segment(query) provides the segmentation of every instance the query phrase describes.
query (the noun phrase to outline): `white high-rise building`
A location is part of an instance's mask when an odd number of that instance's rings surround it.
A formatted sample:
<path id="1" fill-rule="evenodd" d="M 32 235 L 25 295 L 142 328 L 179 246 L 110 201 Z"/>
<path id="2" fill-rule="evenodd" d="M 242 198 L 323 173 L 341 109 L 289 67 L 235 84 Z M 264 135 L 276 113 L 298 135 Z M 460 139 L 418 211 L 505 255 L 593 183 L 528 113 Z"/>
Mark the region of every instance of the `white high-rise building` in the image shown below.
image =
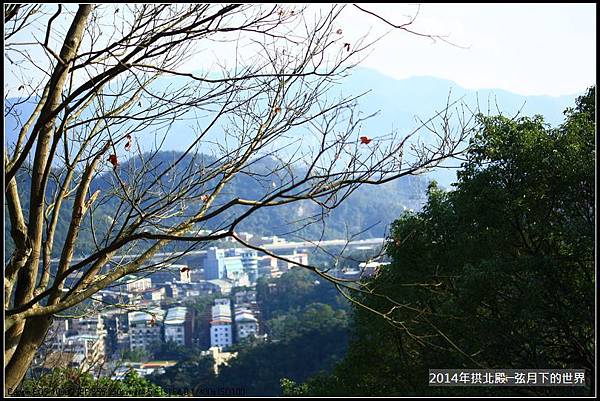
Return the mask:
<path id="1" fill-rule="evenodd" d="M 232 319 L 231 316 L 231 308 L 228 299 L 226 304 L 223 300 L 215 300 L 216 305 L 212 306 L 212 316 L 210 332 L 211 347 L 219 347 L 224 349 L 230 347 L 233 343 Z"/>

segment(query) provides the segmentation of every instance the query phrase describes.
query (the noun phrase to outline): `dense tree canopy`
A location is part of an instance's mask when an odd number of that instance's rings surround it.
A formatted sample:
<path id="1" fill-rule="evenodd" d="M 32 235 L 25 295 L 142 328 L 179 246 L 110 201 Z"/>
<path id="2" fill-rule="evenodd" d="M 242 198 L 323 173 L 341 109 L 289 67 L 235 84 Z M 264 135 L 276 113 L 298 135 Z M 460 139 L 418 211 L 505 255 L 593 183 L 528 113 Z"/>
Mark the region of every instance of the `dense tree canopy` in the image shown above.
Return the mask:
<path id="1" fill-rule="evenodd" d="M 95 397 L 100 397 L 104 396 L 115 397 L 131 396 L 135 397 L 154 396 L 167 396 L 168 394 L 160 387 L 139 376 L 135 371 L 129 371 L 123 380 L 114 380 L 107 378 L 94 379 L 91 374 L 74 369 L 54 369 L 54 370 L 35 379 L 26 379 L 14 395 L 18 396 L 33 397 L 43 396 L 48 397 L 80 397 L 84 396 Z"/>
<path id="2" fill-rule="evenodd" d="M 284 382 L 286 394 L 356 395 L 593 395 L 593 381 L 585 387 L 428 387 L 429 368 L 508 368 L 586 369 L 588 381 L 594 378 L 594 227 L 595 91 L 594 87 L 576 101 L 576 107 L 565 112 L 565 122 L 557 128 L 548 127 L 539 115 L 532 118 L 480 117 L 481 129 L 474 139 L 454 191 L 441 191 L 433 182 L 428 191 L 428 201 L 422 212 L 405 214 L 393 226 L 387 250 L 394 261 L 373 280 L 373 287 L 390 298 L 364 299 L 366 306 L 375 307 L 394 301 L 387 321 L 359 307 L 355 310 L 356 330 L 347 357 L 331 374 L 315 377 L 303 385 Z"/>

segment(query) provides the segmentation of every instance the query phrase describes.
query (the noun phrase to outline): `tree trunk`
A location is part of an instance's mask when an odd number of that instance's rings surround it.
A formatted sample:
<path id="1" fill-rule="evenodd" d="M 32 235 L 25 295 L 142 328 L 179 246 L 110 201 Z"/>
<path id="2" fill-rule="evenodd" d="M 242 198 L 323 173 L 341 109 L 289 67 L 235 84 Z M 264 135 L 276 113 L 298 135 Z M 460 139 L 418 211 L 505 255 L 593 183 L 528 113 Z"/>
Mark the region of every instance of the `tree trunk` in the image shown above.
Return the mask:
<path id="1" fill-rule="evenodd" d="M 22 381 L 32 361 L 43 341 L 52 321 L 51 316 L 42 316 L 27 319 L 17 348 L 9 363 L 5 369 L 5 395 L 11 395 Z"/>
<path id="2" fill-rule="evenodd" d="M 92 9 L 92 5 L 84 4 L 79 6 L 64 41 L 60 54 L 61 61 L 57 64 L 50 80 L 48 96 L 33 131 L 38 131 L 35 156 L 32 173 L 28 233 L 28 241 L 31 245 L 31 251 L 24 265 L 18 269 L 15 285 L 15 293 L 14 306 L 23 305 L 31 299 L 35 288 L 37 277 L 44 221 L 44 197 L 46 189 L 47 179 L 45 172 L 47 164 L 52 162 L 48 158 L 48 152 L 56 117 L 51 117 L 53 111 L 60 103 L 68 73 L 69 65 L 77 53 L 88 17 Z M 51 322 L 52 316 L 41 316 L 18 322 L 6 332 L 5 345 L 5 371 L 6 387 L 5 394 L 9 394 L 20 384 L 45 336 Z"/>

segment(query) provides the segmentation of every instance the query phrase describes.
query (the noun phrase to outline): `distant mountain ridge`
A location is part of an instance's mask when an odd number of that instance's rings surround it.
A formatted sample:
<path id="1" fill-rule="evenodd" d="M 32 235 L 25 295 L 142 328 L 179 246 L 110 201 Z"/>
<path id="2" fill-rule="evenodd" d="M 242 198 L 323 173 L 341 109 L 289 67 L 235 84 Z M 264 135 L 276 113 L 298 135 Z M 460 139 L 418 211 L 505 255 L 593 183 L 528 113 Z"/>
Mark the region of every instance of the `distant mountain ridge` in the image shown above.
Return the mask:
<path id="1" fill-rule="evenodd" d="M 461 99 L 470 111 L 480 111 L 484 114 L 496 115 L 501 113 L 507 116 L 532 116 L 538 114 L 543 116 L 546 122 L 556 127 L 563 121 L 565 109 L 574 105 L 575 99 L 587 89 L 582 87 L 582 93 L 562 96 L 523 96 L 500 89 L 490 89 L 474 90 L 466 89 L 452 81 L 433 77 L 421 76 L 397 80 L 370 69 L 359 68 L 345 80 L 341 91 L 346 94 L 367 92 L 360 100 L 360 109 L 367 114 L 380 110 L 380 113 L 363 124 L 363 130 L 373 136 L 396 130 L 400 133 L 408 133 L 420 126 L 417 117 L 424 121 L 443 110 L 447 103 Z M 431 179 L 435 179 L 444 186 L 448 186 L 456 180 L 455 169 L 440 169 L 427 174 Z M 450 162 L 445 165 L 459 165 L 459 162 Z M 461 112 L 454 107 L 452 112 Z"/>
<path id="2" fill-rule="evenodd" d="M 421 76 L 398 80 L 367 68 L 357 68 L 338 85 L 332 88 L 332 94 L 354 95 L 368 91 L 358 102 L 358 107 L 365 115 L 379 111 L 377 115 L 365 121 L 360 131 L 371 137 L 385 135 L 393 130 L 400 134 L 409 133 L 420 125 L 416 119 L 426 120 L 444 108 L 448 99 L 452 101 L 462 99 L 471 111 L 480 110 L 485 114 L 497 114 L 501 112 L 506 115 L 513 116 L 518 113 L 523 116 L 542 115 L 549 124 L 556 126 L 562 121 L 564 109 L 574 104 L 574 100 L 579 94 L 563 96 L 523 96 L 499 89 L 468 90 L 452 81 L 433 77 Z M 193 133 L 190 128 L 190 121 L 175 121 L 170 130 L 160 134 L 166 136 L 161 150 L 183 151 L 190 142 L 189 138 Z M 5 141 L 8 146 L 15 143 L 19 125 L 13 117 L 5 118 Z M 442 169 L 428 174 L 445 187 L 455 180 L 455 170 Z M 135 140 L 146 152 L 156 145 L 156 133 L 135 134 Z M 181 77 L 165 77 L 156 81 L 157 88 L 180 84 Z M 22 122 L 34 108 L 33 103 L 26 103 L 19 106 Z M 17 99 L 8 99 L 6 104 L 12 104 Z"/>
<path id="3" fill-rule="evenodd" d="M 408 176 L 379 186 L 364 185 L 351 194 L 342 204 L 323 217 L 322 221 L 306 225 L 306 218 L 320 214 L 320 208 L 313 202 L 307 200 L 280 206 L 263 208 L 251 215 L 238 226 L 236 231 L 246 231 L 258 235 L 277 235 L 292 240 L 305 239 L 309 240 L 328 239 L 342 239 L 358 234 L 354 239 L 381 237 L 387 234 L 388 225 L 409 209 L 419 209 L 424 201 L 428 181 L 419 176 Z M 223 192 L 215 201 L 214 209 L 234 197 L 258 201 L 265 193 L 261 183 L 247 175 L 237 175 L 225 188 Z M 107 203 L 101 205 L 94 215 L 93 225 L 99 238 L 111 222 L 115 211 L 118 207 L 117 197 Z M 65 201 L 61 210 L 55 240 L 54 257 L 58 256 L 67 231 L 71 213 L 72 201 Z M 93 240 L 89 229 L 90 221 L 87 215 L 77 243 L 76 256 L 84 256 L 90 254 L 93 249 Z M 164 151 L 156 154 L 149 169 L 156 168 L 157 175 L 182 155 L 180 151 Z M 90 185 L 90 194 L 99 189 L 102 195 L 114 190 L 114 172 L 108 171 L 99 175 Z M 204 226 L 198 228 L 213 230 L 222 228 L 222 224 L 238 216 L 245 208 L 240 206 L 232 208 L 228 212 L 208 221 Z M 161 185 L 169 187 L 170 177 L 181 176 L 185 168 L 193 162 L 191 155 L 186 155 L 177 167 L 161 180 Z M 121 180 L 126 183 L 133 179 L 127 175 L 132 164 L 139 164 L 139 156 L 121 162 L 118 171 Z M 253 165 L 251 171 L 265 172 L 275 160 L 265 159 Z M 25 194 L 30 186 L 30 178 L 24 174 L 18 174 L 19 186 Z M 6 219 L 5 232 L 8 256 L 12 247 L 10 239 L 10 222 Z M 276 179 L 275 174 L 264 176 L 261 181 L 270 182 Z M 27 214 L 28 199 L 22 197 L 22 205 Z M 211 156 L 201 155 L 205 162 L 209 163 L 213 160 Z M 136 181 L 142 188 L 151 183 Z M 190 205 L 192 211 L 200 205 Z M 177 220 L 172 218 L 171 224 Z"/>

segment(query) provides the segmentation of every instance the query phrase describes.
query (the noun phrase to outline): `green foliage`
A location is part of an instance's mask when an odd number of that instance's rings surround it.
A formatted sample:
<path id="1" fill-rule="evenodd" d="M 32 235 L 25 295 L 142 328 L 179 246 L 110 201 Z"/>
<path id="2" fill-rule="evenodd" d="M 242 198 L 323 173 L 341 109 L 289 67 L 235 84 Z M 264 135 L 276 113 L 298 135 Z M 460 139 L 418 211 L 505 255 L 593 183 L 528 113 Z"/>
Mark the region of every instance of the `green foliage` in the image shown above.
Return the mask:
<path id="1" fill-rule="evenodd" d="M 320 303 L 330 305 L 334 308 L 338 309 L 348 307 L 346 302 L 333 285 L 322 280 L 318 280 L 318 277 L 304 269 L 293 269 L 283 274 L 279 279 L 270 279 L 263 277 L 259 278 L 256 285 L 257 293 L 257 300 L 260 305 L 263 320 L 269 320 L 275 317 L 286 313 L 294 308 L 305 307 L 313 303 Z"/>
<path id="2" fill-rule="evenodd" d="M 15 395 L 31 397 L 37 396 L 52 397 L 66 396 L 75 397 L 126 396 L 142 397 L 145 396 L 165 396 L 169 395 L 160 387 L 141 377 L 134 371 L 130 371 L 122 381 L 109 379 L 105 377 L 96 379 L 89 373 L 73 369 L 55 369 L 48 373 L 36 379 L 25 379 Z"/>
<path id="3" fill-rule="evenodd" d="M 133 350 L 128 349 L 122 352 L 121 356 L 121 360 L 129 361 L 134 362 L 141 362 L 146 361 L 150 358 L 150 354 L 145 350 L 140 348 L 136 348 Z"/>
<path id="4" fill-rule="evenodd" d="M 270 336 L 274 339 L 279 340 L 305 335 L 310 332 L 326 331 L 336 327 L 347 327 L 348 317 L 346 311 L 342 309 L 334 310 L 330 305 L 318 303 L 312 303 L 303 309 L 299 307 L 293 309 L 282 315 L 275 317 L 267 322 L 269 329 Z"/>
<path id="5" fill-rule="evenodd" d="M 403 215 L 393 226 L 386 251 L 394 261 L 371 282 L 372 288 L 407 306 L 396 308 L 389 316 L 398 323 L 393 326 L 380 317 L 360 308 L 355 309 L 354 340 L 345 359 L 329 374 L 315 376 L 301 386 L 286 381 L 284 389 L 288 395 L 419 396 L 453 395 L 484 396 L 518 395 L 559 396 L 592 394 L 594 389 L 579 387 L 428 387 L 429 368 L 587 368 L 588 377 L 594 377 L 594 228 L 595 88 L 591 88 L 586 95 L 578 99 L 575 108 L 567 110 L 565 122 L 558 128 L 549 128 L 539 116 L 531 118 L 480 117 L 481 131 L 475 137 L 455 189 L 446 193 L 432 183 L 428 190 L 428 201 L 421 213 Z M 378 310 L 390 310 L 394 305 L 381 298 L 362 298 L 365 304 Z"/>
<path id="6" fill-rule="evenodd" d="M 164 342 L 162 341 L 158 341 L 149 348 L 153 350 L 152 352 L 154 360 L 182 360 L 188 357 L 190 353 L 193 353 L 199 351 L 194 348 L 190 349 L 190 347 L 180 345 L 173 341 Z"/>
<path id="7" fill-rule="evenodd" d="M 382 236 L 386 224 L 392 221 L 395 215 L 403 206 L 416 208 L 419 204 L 426 181 L 420 177 L 407 176 L 396 182 L 388 183 L 382 186 L 366 186 L 359 188 L 326 218 L 325 239 L 344 238 L 347 232 L 356 233 L 366 230 L 360 237 L 365 238 Z M 294 231 L 296 236 L 304 238 L 319 238 L 323 228 L 320 224 L 301 224 L 296 221 L 321 213 L 320 209 L 313 202 L 306 201 L 274 208 L 266 208 L 259 210 L 240 223 L 239 229 L 259 235 L 282 235 Z M 120 198 L 114 197 L 105 204 L 93 206 L 93 223 L 88 212 L 85 217 L 76 244 L 75 256 L 88 256 L 96 250 L 90 226 L 94 225 L 95 235 L 101 238 L 107 231 L 112 218 L 123 219 L 114 215 Z M 238 175 L 228 184 L 228 188 L 219 198 L 221 203 L 225 203 L 232 197 L 258 199 L 264 195 L 263 183 L 247 175 Z M 57 224 L 52 257 L 59 257 L 67 234 L 73 205 L 72 199 L 66 199 L 59 213 L 59 223 Z M 184 154 L 174 151 L 162 151 L 155 154 L 152 162 L 157 171 L 161 171 Z M 253 168 L 265 175 L 264 182 L 279 181 L 273 172 L 276 168 L 273 160 L 266 158 L 252 164 Z M 29 199 L 22 194 L 28 194 L 32 179 L 25 173 L 19 173 L 17 179 L 21 194 L 21 205 L 27 214 Z M 235 215 L 239 215 L 243 209 L 234 207 L 229 211 L 209 220 L 205 228 L 213 229 L 221 226 Z M 90 194 L 99 189 L 103 193 L 109 193 L 113 188 L 107 172 L 94 179 L 90 188 Z M 7 220 L 4 231 L 6 240 L 6 261 L 14 248 L 10 233 L 10 221 Z M 194 162 L 192 155 L 186 155 L 172 174 L 185 174 L 185 170 L 189 164 Z M 122 179 L 127 182 L 129 165 L 139 165 L 139 160 L 133 158 L 122 163 L 121 169 Z M 186 249 L 189 243 L 174 241 L 162 248 L 166 252 Z M 134 242 L 130 253 L 144 251 L 151 241 Z M 53 198 L 54 184 L 50 183 L 47 192 L 47 198 Z M 199 155 L 207 164 L 215 160 L 211 156 Z M 176 218 L 164 220 L 163 224 L 173 224 Z M 303 175 L 301 171 L 294 167 L 295 174 Z M 62 177 L 60 172 L 56 170 L 55 174 Z M 143 179 L 138 185 L 144 185 Z"/>
<path id="8" fill-rule="evenodd" d="M 191 353 L 189 358 L 171 367 L 166 368 L 164 374 L 153 374 L 148 377 L 149 380 L 163 388 L 168 389 L 171 394 L 178 395 L 193 395 L 195 387 L 208 381 L 213 380 L 214 376 L 213 369 L 214 359 L 209 356 L 200 356 L 199 352 Z"/>
<path id="9" fill-rule="evenodd" d="M 288 378 L 295 381 L 302 381 L 319 372 L 331 369 L 344 355 L 347 345 L 347 326 L 338 321 L 327 326 L 323 326 L 318 329 L 308 330 L 286 339 L 271 341 L 240 349 L 237 357 L 229 361 L 228 366 L 220 367 L 219 374 L 215 379 L 204 384 L 208 388 L 232 387 L 244 389 L 244 394 L 251 396 L 279 396 L 282 390 L 280 382 L 282 378 Z"/>

